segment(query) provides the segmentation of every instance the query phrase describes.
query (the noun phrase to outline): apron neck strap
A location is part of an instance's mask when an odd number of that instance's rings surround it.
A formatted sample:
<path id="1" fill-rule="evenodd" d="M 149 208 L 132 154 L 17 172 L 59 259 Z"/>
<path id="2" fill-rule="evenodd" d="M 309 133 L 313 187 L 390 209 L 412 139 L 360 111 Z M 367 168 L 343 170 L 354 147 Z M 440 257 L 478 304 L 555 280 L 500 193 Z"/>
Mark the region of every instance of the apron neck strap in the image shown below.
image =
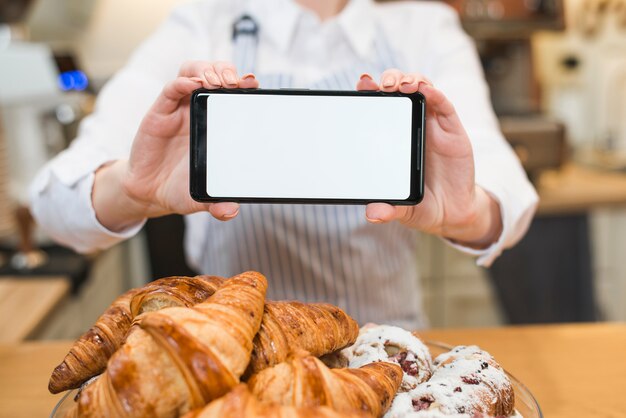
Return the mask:
<path id="1" fill-rule="evenodd" d="M 233 61 L 238 71 L 241 75 L 254 72 L 256 64 L 256 55 L 258 46 L 259 30 L 259 26 L 253 18 L 247 14 L 244 14 L 235 21 L 233 25 L 233 32 L 232 36 L 233 42 Z"/>

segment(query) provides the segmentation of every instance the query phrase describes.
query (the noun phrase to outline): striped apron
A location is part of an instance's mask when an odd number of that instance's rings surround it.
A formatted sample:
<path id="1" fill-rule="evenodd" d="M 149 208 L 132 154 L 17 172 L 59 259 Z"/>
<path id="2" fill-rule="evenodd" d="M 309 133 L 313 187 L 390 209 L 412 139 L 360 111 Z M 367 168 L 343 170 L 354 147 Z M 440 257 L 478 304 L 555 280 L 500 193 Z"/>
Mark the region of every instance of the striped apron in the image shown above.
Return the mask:
<path id="1" fill-rule="evenodd" d="M 187 252 L 191 263 L 207 274 L 230 276 L 248 270 L 256 270 L 267 276 L 269 282 L 268 297 L 275 300 L 294 299 L 308 302 L 319 301 L 334 304 L 344 309 L 362 324 L 367 322 L 388 323 L 410 328 L 422 327 L 426 322 L 421 309 L 421 294 L 418 279 L 416 247 L 418 234 L 396 222 L 385 225 L 374 225 L 366 222 L 364 206 L 340 205 L 274 205 L 242 204 L 238 217 L 228 222 L 221 222 L 204 213 L 187 216 Z M 234 41 L 234 61 L 240 74 L 254 71 L 263 88 L 293 88 L 291 74 L 257 74 L 255 70 L 258 39 L 256 23 L 246 15 L 236 22 Z M 358 62 L 307 87 L 313 89 L 354 90 L 361 73 L 366 72 L 378 77 L 386 68 L 396 67 L 394 54 L 380 29 L 375 44 L 377 58 L 369 62 Z M 197 242 L 204 242 L 199 248 Z"/>

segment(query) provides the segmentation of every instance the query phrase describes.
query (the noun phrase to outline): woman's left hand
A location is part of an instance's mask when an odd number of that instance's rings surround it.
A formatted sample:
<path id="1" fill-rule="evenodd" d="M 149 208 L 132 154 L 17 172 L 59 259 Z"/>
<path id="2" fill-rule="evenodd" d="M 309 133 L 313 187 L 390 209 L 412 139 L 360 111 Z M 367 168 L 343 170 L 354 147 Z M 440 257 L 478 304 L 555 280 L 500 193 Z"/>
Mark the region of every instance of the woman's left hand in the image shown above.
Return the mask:
<path id="1" fill-rule="evenodd" d="M 363 74 L 357 85 L 357 90 L 379 90 L 387 92 L 399 91 L 403 93 L 414 93 L 418 91 L 425 96 L 426 102 L 425 189 L 423 201 L 417 206 L 394 206 L 383 203 L 373 203 L 368 205 L 366 211 L 367 219 L 373 223 L 385 223 L 397 220 L 412 228 L 447 238 L 464 245 L 476 248 L 486 248 L 498 239 L 502 231 L 502 223 L 499 205 L 491 196 L 475 183 L 474 159 L 470 140 L 453 106 L 441 91 L 437 90 L 428 79 L 418 73 L 403 73 L 395 68 L 382 73 L 380 85 L 375 82 L 369 74 Z"/>

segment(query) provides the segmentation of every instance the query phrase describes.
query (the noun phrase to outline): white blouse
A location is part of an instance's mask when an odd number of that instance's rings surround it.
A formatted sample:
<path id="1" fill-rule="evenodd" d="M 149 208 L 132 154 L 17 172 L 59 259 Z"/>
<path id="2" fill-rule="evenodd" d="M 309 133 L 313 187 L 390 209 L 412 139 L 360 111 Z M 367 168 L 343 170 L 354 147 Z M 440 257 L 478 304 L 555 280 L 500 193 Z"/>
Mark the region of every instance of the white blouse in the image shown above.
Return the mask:
<path id="1" fill-rule="evenodd" d="M 497 243 L 482 251 L 455 246 L 460 250 L 478 257 L 478 264 L 489 265 L 504 249 L 515 244 L 525 233 L 537 204 L 537 195 L 510 147 L 503 138 L 489 100 L 489 94 L 474 45 L 460 27 L 455 11 L 441 3 L 424 1 L 376 3 L 371 0 L 352 0 L 337 17 L 320 23 L 318 17 L 290 0 L 200 0 L 183 5 L 136 51 L 126 66 L 113 77 L 100 93 L 94 113 L 83 122 L 78 137 L 71 146 L 43 168 L 31 187 L 33 214 L 45 231 L 57 241 L 83 252 L 109 247 L 138 233 L 143 223 L 121 233 L 112 233 L 98 222 L 90 199 L 95 170 L 105 162 L 127 157 L 139 122 L 166 82 L 176 77 L 180 65 L 186 60 L 235 61 L 244 72 L 252 69 L 259 77 L 261 88 L 292 87 L 354 89 L 360 72 L 369 70 L 376 78 L 388 67 L 424 73 L 454 104 L 474 146 L 476 182 L 499 201 L 504 229 Z M 206 273 L 228 276 L 251 268 L 263 272 L 270 281 L 269 298 L 329 302 L 341 306 L 361 322 L 391 323 L 409 328 L 424 325 L 418 279 L 416 232 L 395 223 L 384 225 L 368 224 L 361 206 L 285 205 L 242 205 L 239 217 L 225 223 L 214 220 L 206 212 L 187 216 L 186 251 L 191 264 Z M 233 25 L 244 13 L 252 17 L 259 27 L 258 41 L 234 48 Z"/>

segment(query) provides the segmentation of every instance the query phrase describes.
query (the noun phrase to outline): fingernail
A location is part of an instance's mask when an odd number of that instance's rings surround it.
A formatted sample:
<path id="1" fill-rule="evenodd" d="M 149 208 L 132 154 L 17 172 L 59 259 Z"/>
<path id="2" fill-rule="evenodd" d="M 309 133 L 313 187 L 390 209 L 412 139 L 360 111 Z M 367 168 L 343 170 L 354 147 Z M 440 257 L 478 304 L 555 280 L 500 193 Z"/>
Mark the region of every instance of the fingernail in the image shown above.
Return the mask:
<path id="1" fill-rule="evenodd" d="M 229 70 L 225 70 L 223 73 L 225 80 L 229 85 L 232 85 L 237 84 L 237 80 L 233 72 Z"/>
<path id="2" fill-rule="evenodd" d="M 251 73 L 244 75 L 242 78 L 242 80 L 252 80 L 256 79 L 255 75 L 252 73 Z"/>
<path id="3" fill-rule="evenodd" d="M 366 216 L 367 221 L 374 224 L 380 224 L 384 222 L 380 219 L 376 218 L 372 218 L 368 216 Z"/>
<path id="4" fill-rule="evenodd" d="M 239 212 L 239 208 L 238 208 L 233 211 L 223 215 L 223 218 L 226 219 L 231 219 L 237 216 Z"/>
<path id="5" fill-rule="evenodd" d="M 413 77 L 406 77 L 401 81 L 401 85 L 404 85 L 413 84 L 415 80 Z"/>
<path id="6" fill-rule="evenodd" d="M 209 72 L 205 72 L 205 76 L 210 84 L 217 86 L 219 86 L 222 84 L 221 83 L 218 77 L 213 73 Z"/>
<path id="7" fill-rule="evenodd" d="M 383 87 L 390 87 L 394 86 L 395 82 L 395 80 L 391 77 L 385 77 L 383 80 L 383 84 L 382 82 Z"/>
<path id="8" fill-rule="evenodd" d="M 373 81 L 373 79 L 369 74 L 365 73 L 364 73 L 360 76 L 360 80 L 367 81 Z"/>

